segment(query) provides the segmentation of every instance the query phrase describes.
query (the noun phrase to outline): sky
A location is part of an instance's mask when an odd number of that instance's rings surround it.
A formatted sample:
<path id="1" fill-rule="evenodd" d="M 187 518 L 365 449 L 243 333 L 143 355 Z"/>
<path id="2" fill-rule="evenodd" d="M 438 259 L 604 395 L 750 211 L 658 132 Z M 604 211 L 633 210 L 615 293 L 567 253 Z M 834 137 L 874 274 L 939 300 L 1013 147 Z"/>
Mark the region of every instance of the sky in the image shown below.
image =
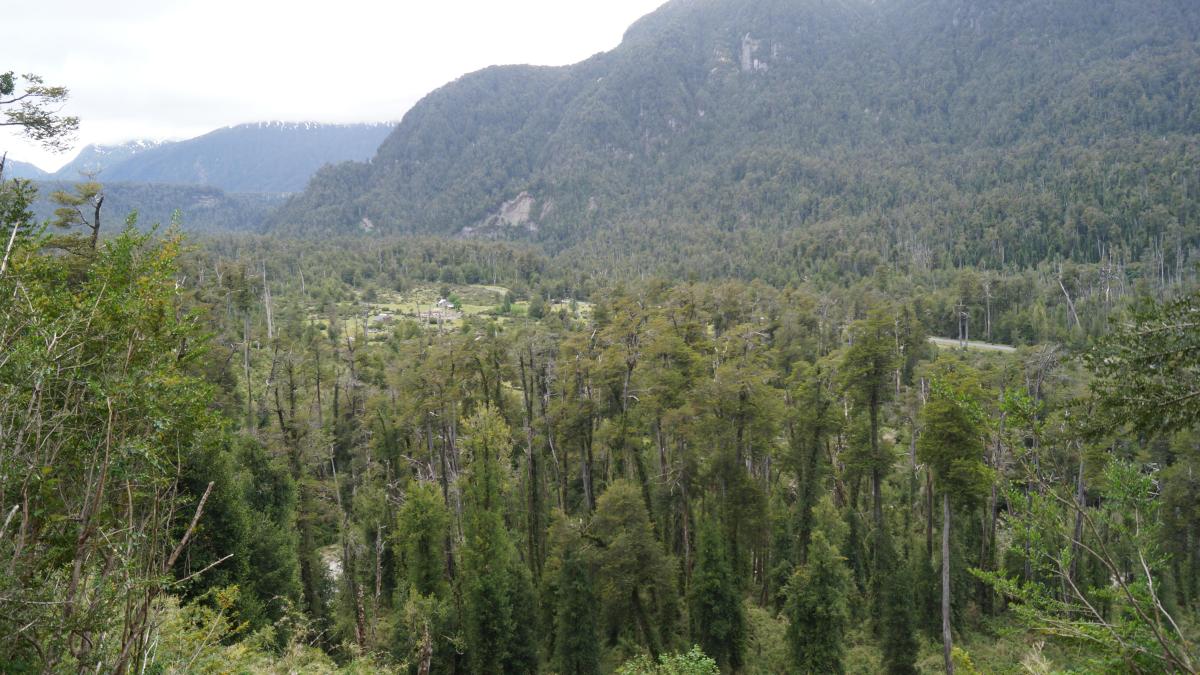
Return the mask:
<path id="1" fill-rule="evenodd" d="M 82 118 L 74 149 L 56 154 L 24 141 L 11 129 L 0 128 L 0 152 L 51 171 L 66 163 L 87 143 L 116 143 L 136 139 L 185 139 L 231 124 L 269 120 L 335 122 L 396 121 L 425 94 L 464 74 L 495 64 L 566 65 L 617 46 L 626 28 L 665 0 L 194 0 L 38 0 L 6 12 L 0 31 L 0 70 L 39 74 L 47 84 L 66 86 L 72 95 L 62 112 Z"/>

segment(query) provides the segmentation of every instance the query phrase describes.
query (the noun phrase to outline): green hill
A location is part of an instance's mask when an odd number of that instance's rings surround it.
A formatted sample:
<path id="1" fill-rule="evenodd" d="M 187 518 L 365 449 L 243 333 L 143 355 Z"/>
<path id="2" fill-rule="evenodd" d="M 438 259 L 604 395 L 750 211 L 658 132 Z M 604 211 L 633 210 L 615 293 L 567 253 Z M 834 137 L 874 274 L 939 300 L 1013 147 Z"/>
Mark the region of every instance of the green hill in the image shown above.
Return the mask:
<path id="1" fill-rule="evenodd" d="M 146 227 L 157 224 L 164 227 L 171 223 L 177 212 L 181 228 L 192 233 L 258 231 L 270 210 L 278 206 L 283 198 L 279 195 L 256 193 L 227 193 L 217 188 L 202 186 L 112 182 L 104 184 L 105 200 L 102 213 L 103 231 L 107 234 L 118 232 L 129 214 L 137 211 L 139 226 Z M 52 219 L 56 206 L 49 196 L 56 190 L 72 191 L 75 182 L 59 181 L 38 181 L 38 197 L 32 209 L 38 222 Z"/>
<path id="2" fill-rule="evenodd" d="M 852 256 L 844 264 L 867 267 L 888 259 L 923 265 L 1027 266 L 1045 260 L 1140 259 L 1164 249 L 1186 251 L 1196 243 L 1197 133 L 1200 129 L 1200 4 L 1178 0 L 890 0 L 674 0 L 631 26 L 619 47 L 569 67 L 498 66 L 465 76 L 428 95 L 409 112 L 370 162 L 328 166 L 270 219 L 279 232 L 410 232 L 530 238 L 554 249 L 651 251 L 654 259 L 692 244 L 706 256 L 716 247 L 757 246 L 802 268 L 813 260 Z"/>
<path id="3" fill-rule="evenodd" d="M 313 174 L 325 164 L 370 157 L 394 126 L 388 123 L 366 124 L 340 124 L 261 122 L 222 128 L 189 140 L 161 144 L 138 153 L 106 169 L 100 178 L 107 181 L 211 186 L 230 192 L 253 193 L 281 193 L 301 191 Z"/>

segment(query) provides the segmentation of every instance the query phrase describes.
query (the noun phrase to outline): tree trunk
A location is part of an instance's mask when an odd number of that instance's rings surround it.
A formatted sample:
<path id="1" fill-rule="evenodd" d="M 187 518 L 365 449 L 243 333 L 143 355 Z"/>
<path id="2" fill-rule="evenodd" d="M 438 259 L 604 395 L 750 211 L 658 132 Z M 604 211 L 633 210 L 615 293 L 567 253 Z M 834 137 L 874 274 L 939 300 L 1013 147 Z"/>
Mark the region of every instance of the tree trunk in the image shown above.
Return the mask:
<path id="1" fill-rule="evenodd" d="M 933 551 L 934 507 L 934 499 L 932 477 L 928 469 L 926 471 L 926 506 L 925 510 L 926 520 L 926 558 L 931 560 Z"/>
<path id="2" fill-rule="evenodd" d="M 98 241 L 98 236 L 101 224 L 101 210 L 104 200 L 104 195 L 100 195 L 94 206 L 94 219 L 91 225 L 92 233 L 90 241 L 90 246 L 94 251 L 97 247 Z"/>
<path id="3" fill-rule="evenodd" d="M 248 313 L 244 316 L 243 337 L 243 357 L 244 375 L 246 391 L 246 431 L 252 433 L 254 427 L 252 407 L 253 397 L 251 381 L 250 348 L 250 333 L 249 316 Z"/>
<path id="4" fill-rule="evenodd" d="M 263 289 L 263 298 L 267 327 L 267 331 L 268 341 L 273 341 L 275 336 L 272 301 L 267 276 L 267 272 L 264 260 L 262 269 Z"/>
<path id="5" fill-rule="evenodd" d="M 954 669 L 952 654 L 952 639 L 950 611 L 951 607 L 950 572 L 950 545 L 951 519 L 950 498 L 948 492 L 943 494 L 942 564 L 942 597 L 941 601 L 943 648 L 945 667 L 947 675 L 953 675 Z"/>
<path id="6" fill-rule="evenodd" d="M 873 395 L 869 407 L 872 460 L 871 478 L 872 500 L 872 513 L 873 525 L 876 530 L 881 530 L 883 526 L 882 503 L 882 468 L 878 466 L 879 448 L 879 414 L 880 402 L 877 396 Z"/>
<path id="7" fill-rule="evenodd" d="M 1073 535 L 1071 542 L 1071 559 L 1069 575 L 1073 581 L 1078 581 L 1078 571 L 1079 549 L 1083 533 L 1083 518 L 1086 505 L 1086 495 L 1084 475 L 1084 461 L 1081 455 L 1078 470 L 1076 496 L 1077 509 L 1075 516 Z"/>

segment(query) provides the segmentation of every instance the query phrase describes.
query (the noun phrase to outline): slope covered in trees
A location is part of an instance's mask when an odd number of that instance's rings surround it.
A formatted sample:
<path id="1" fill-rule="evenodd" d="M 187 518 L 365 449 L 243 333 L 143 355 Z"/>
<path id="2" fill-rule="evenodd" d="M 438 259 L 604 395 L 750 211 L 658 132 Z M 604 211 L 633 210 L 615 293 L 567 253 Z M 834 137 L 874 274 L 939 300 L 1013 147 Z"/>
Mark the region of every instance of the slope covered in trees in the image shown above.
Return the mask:
<path id="1" fill-rule="evenodd" d="M 92 174 L 106 182 L 207 186 L 235 193 L 285 193 L 300 191 L 316 171 L 326 164 L 369 159 L 392 128 L 392 124 L 340 124 L 261 122 L 225 127 L 191 139 L 164 142 L 139 140 L 116 145 L 87 145 L 74 159 L 52 174 L 53 179 L 65 181 L 78 180 L 81 174 Z"/>
<path id="2" fill-rule="evenodd" d="M 1200 297 L 1195 290 L 1194 7 L 1171 2 L 779 2 L 675 1 L 631 28 L 621 48 L 567 69 L 490 69 L 430 95 L 368 163 L 329 168 L 287 207 L 373 236 L 215 235 L 191 241 L 115 227 L 117 189 L 88 182 L 56 196 L 58 222 L 80 232 L 47 231 L 34 221 L 35 185 L 0 176 L 0 640 L 4 672 L 308 672 L 666 674 L 1001 672 L 1200 672 Z M 1016 345 L 1004 351 L 938 348 L 927 336 L 972 336 Z"/>
<path id="3" fill-rule="evenodd" d="M 64 181 L 79 180 L 82 175 L 93 174 L 98 176 L 144 152 L 150 151 L 163 143 L 159 141 L 139 139 L 116 144 L 87 144 L 68 162 L 55 171 L 49 176 Z"/>
<path id="4" fill-rule="evenodd" d="M 914 672 L 940 669 L 1069 668 L 1086 672 L 1194 671 L 1197 655 L 1196 408 L 1192 381 L 1161 377 L 1163 367 L 1194 373 L 1196 296 L 1175 285 L 1148 289 L 1177 299 L 1127 314 L 1128 298 L 1089 299 L 1096 323 L 1076 324 L 1064 300 L 1032 335 L 1040 342 L 1063 334 L 1089 356 L 1083 364 L 1059 344 L 1041 344 L 1010 353 L 938 351 L 924 339 L 960 286 L 940 287 L 938 275 L 877 274 L 840 285 L 582 279 L 575 268 L 526 244 L 436 238 L 303 240 L 224 235 L 184 253 L 179 241 L 125 233 L 100 239 L 38 235 L 21 211 L 27 194 L 9 181 L 0 196 L 13 246 L 2 267 L 0 333 L 6 348 L 0 367 L 0 492 L 9 536 L 0 538 L 0 628 L 21 638 L 0 643 L 0 660 L 18 670 L 119 670 L 144 661 L 164 670 L 470 673 Z M 1038 304 L 1062 292 L 1057 279 L 1018 278 Z M 995 308 L 998 317 L 1022 311 L 1015 302 Z M 437 296 L 456 308 L 432 313 Z"/>
<path id="5" fill-rule="evenodd" d="M 102 177 L 109 181 L 209 186 L 236 193 L 283 193 L 300 191 L 316 171 L 325 165 L 369 158 L 392 129 L 392 124 L 337 124 L 265 122 L 225 127 L 192 139 L 158 145 L 107 168 Z"/>
<path id="6" fill-rule="evenodd" d="M 999 268 L 1054 259 L 1135 261 L 1195 246 L 1196 135 L 1200 127 L 1197 42 L 1200 12 L 1195 3 L 1155 0 L 972 2 L 961 0 L 874 2 L 695 0 L 670 2 L 630 28 L 619 48 L 565 68 L 497 67 L 470 74 L 432 93 L 411 110 L 370 162 L 329 167 L 271 219 L 276 231 L 320 233 L 360 230 L 516 236 L 588 251 L 622 244 L 631 237 L 662 245 L 683 231 L 711 242 L 734 232 L 772 239 L 782 255 L 799 264 L 821 250 L 870 249 L 878 259 Z"/>
<path id="7" fill-rule="evenodd" d="M 133 212 L 138 213 L 138 222 L 144 225 L 177 222 L 183 230 L 193 234 L 217 232 L 257 232 L 270 211 L 283 202 L 282 195 L 251 193 L 229 193 L 214 187 L 111 182 L 104 181 L 102 185 L 105 202 L 103 212 L 111 233 L 119 231 L 126 217 Z M 38 181 L 38 197 L 30 206 L 37 221 L 52 220 L 58 206 L 51 197 L 56 190 L 72 191 L 75 181 Z"/>

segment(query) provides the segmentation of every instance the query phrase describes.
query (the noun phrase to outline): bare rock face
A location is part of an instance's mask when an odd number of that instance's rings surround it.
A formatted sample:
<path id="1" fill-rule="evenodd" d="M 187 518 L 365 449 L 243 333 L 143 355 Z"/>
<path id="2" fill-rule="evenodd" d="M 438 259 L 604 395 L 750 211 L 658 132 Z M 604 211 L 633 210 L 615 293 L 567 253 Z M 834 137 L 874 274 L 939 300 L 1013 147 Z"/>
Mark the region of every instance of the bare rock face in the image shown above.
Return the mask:
<path id="1" fill-rule="evenodd" d="M 498 212 L 488 219 L 487 225 L 514 226 L 525 226 L 532 231 L 537 229 L 536 223 L 532 221 L 531 216 L 532 210 L 536 200 L 526 192 L 521 192 L 517 197 L 502 204 Z"/>
<path id="2" fill-rule="evenodd" d="M 538 201 L 526 191 L 522 191 L 516 197 L 501 204 L 497 211 L 489 215 L 474 226 L 463 227 L 462 234 L 466 236 L 485 236 L 491 234 L 497 234 L 504 230 L 511 228 L 522 228 L 531 233 L 538 231 L 538 225 L 533 217 L 534 209 Z M 546 215 L 552 208 L 552 204 L 547 204 L 542 209 L 542 216 Z"/>
<path id="3" fill-rule="evenodd" d="M 747 33 L 742 39 L 741 60 L 740 64 L 742 72 L 759 72 L 768 70 L 768 64 L 755 57 L 762 46 L 762 40 L 752 38 L 751 34 Z M 777 55 L 777 51 L 772 45 L 772 56 Z"/>

